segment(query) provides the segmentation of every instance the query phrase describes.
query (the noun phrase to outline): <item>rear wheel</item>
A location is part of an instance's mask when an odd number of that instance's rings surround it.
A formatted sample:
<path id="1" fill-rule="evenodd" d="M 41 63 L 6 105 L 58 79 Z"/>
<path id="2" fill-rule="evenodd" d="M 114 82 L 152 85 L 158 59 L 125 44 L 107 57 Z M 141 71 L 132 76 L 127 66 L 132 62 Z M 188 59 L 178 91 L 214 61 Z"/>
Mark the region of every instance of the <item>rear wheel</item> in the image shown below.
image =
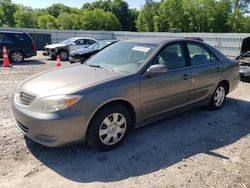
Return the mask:
<path id="1" fill-rule="evenodd" d="M 226 88 L 225 84 L 222 83 L 218 85 L 213 95 L 210 100 L 209 107 L 209 108 L 213 110 L 217 110 L 221 108 L 224 103 L 226 96 L 227 86 Z"/>
<path id="2" fill-rule="evenodd" d="M 124 140 L 127 134 L 132 122 L 130 114 L 127 109 L 123 106 L 119 104 L 114 104 L 114 105 L 105 107 L 98 112 L 94 117 L 92 121 L 89 126 L 89 128 L 87 134 L 87 140 L 88 144 L 97 149 L 102 151 L 109 150 L 113 149 L 119 146 Z"/>
<path id="3" fill-rule="evenodd" d="M 10 53 L 9 57 L 11 62 L 14 63 L 22 63 L 24 60 L 24 54 L 22 52 L 18 51 L 14 51 Z"/>

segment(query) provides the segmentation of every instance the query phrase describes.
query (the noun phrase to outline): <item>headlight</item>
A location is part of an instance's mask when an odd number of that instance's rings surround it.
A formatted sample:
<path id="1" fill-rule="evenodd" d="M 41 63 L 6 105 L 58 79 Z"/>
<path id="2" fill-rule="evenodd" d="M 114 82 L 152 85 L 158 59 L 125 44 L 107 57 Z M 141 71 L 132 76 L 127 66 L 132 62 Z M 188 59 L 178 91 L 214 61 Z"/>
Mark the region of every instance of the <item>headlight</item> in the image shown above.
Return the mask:
<path id="1" fill-rule="evenodd" d="M 77 103 L 80 100 L 81 96 L 75 95 L 60 95 L 56 96 L 52 96 L 38 99 L 34 101 L 29 106 L 35 110 L 45 112 L 53 112 L 62 110 L 70 107 Z"/>

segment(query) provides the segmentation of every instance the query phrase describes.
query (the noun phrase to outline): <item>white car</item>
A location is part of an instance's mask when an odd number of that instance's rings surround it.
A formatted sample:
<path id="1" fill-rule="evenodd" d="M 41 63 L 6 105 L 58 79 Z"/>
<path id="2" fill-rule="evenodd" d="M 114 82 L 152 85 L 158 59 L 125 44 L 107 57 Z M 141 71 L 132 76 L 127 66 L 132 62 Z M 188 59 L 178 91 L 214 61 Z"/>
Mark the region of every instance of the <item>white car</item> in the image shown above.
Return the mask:
<path id="1" fill-rule="evenodd" d="M 70 38 L 61 42 L 57 44 L 46 45 L 44 48 L 43 56 L 49 56 L 53 59 L 55 59 L 58 54 L 63 61 L 68 59 L 69 55 L 70 52 L 81 48 L 88 47 L 88 46 L 93 44 L 96 43 L 96 40 L 91 38 L 75 37 L 77 38 Z"/>

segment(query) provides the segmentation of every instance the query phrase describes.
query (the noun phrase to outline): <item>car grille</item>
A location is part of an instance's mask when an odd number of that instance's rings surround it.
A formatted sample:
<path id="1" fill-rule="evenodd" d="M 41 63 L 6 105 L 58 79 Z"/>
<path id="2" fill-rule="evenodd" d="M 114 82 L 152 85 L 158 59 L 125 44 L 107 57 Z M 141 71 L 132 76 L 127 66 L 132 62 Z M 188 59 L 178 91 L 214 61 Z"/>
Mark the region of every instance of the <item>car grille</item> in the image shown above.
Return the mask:
<path id="1" fill-rule="evenodd" d="M 29 94 L 25 92 L 21 91 L 19 94 L 20 96 L 20 100 L 21 104 L 28 105 L 33 101 L 36 97 Z"/>
<path id="2" fill-rule="evenodd" d="M 250 62 L 248 63 L 244 62 L 240 62 L 240 65 L 243 66 L 250 66 Z"/>

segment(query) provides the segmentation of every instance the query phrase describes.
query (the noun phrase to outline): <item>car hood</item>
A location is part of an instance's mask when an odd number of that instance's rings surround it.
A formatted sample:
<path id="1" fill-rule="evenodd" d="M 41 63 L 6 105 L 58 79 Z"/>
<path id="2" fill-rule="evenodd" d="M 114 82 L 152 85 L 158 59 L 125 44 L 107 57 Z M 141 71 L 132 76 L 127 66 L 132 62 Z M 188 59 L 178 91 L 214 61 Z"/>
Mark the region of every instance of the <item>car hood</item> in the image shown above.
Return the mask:
<path id="1" fill-rule="evenodd" d="M 90 53 L 96 51 L 91 49 L 86 48 L 82 48 L 71 52 L 71 54 L 76 54 L 80 55 Z"/>
<path id="2" fill-rule="evenodd" d="M 79 90 L 116 78 L 120 77 L 123 74 L 119 73 L 110 71 L 104 69 L 91 67 L 86 65 L 79 65 L 77 66 L 73 66 L 65 68 L 55 69 L 37 74 L 24 81 L 18 89 L 32 95 L 39 97 L 51 96 L 52 95 L 70 94 Z"/>
<path id="3" fill-rule="evenodd" d="M 61 44 L 60 43 L 56 44 L 46 45 L 45 48 L 47 48 L 51 49 L 56 48 L 64 47 L 67 45 L 65 44 Z"/>

